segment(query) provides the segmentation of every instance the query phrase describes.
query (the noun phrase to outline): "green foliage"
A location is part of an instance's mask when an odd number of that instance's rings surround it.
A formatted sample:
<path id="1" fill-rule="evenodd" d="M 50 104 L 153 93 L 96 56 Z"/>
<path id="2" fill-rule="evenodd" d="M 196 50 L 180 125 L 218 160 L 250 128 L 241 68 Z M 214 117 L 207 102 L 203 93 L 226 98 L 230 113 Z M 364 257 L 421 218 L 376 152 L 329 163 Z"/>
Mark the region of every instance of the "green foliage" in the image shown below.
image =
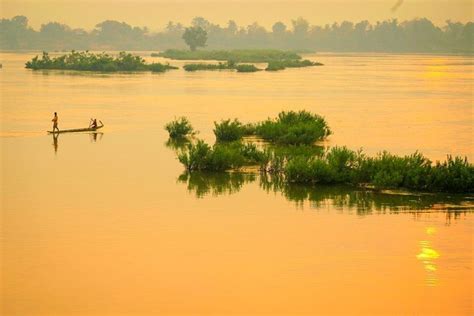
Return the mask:
<path id="1" fill-rule="evenodd" d="M 257 125 L 255 133 L 264 139 L 273 142 L 283 144 L 313 144 L 315 141 L 323 139 L 331 134 L 331 132 L 324 118 L 316 114 L 305 111 L 294 112 L 293 110 L 289 112 L 281 112 L 276 119 L 269 119 Z"/>
<path id="2" fill-rule="evenodd" d="M 249 64 L 240 64 L 238 65 L 233 62 L 230 61 L 225 63 L 212 64 L 196 63 L 192 64 L 188 64 L 183 67 L 185 71 L 211 70 L 237 70 L 237 72 L 253 72 L 261 70 L 259 69 L 253 65 Z"/>
<path id="3" fill-rule="evenodd" d="M 238 141 L 244 136 L 245 132 L 245 128 L 240 121 L 236 119 L 232 120 L 228 119 L 229 120 L 222 120 L 220 123 L 214 122 L 215 127 L 214 132 L 217 141 L 227 141 L 225 142 L 234 141 Z"/>
<path id="4" fill-rule="evenodd" d="M 238 72 L 256 72 L 262 70 L 258 68 L 255 65 L 251 64 L 238 64 L 240 65 L 236 65 L 235 68 L 237 71 Z"/>
<path id="5" fill-rule="evenodd" d="M 185 166 L 187 170 L 192 171 L 196 170 L 203 171 L 223 171 L 233 169 L 238 169 L 245 165 L 252 165 L 259 164 L 262 159 L 264 159 L 264 153 L 257 148 L 254 144 L 244 144 L 240 142 L 216 143 L 212 148 L 202 140 L 198 140 L 197 144 L 189 144 L 185 151 L 181 152 L 178 156 L 179 161 Z"/>
<path id="6" fill-rule="evenodd" d="M 431 161 L 418 152 L 408 156 L 397 156 L 384 152 L 375 157 L 366 157 L 360 152 L 355 152 L 344 147 L 334 147 L 323 157 L 318 158 L 298 157 L 287 162 L 284 171 L 287 181 L 299 183 L 317 183 L 342 184 L 346 183 L 359 184 L 370 184 L 377 188 L 401 188 L 424 191 L 464 193 L 474 192 L 474 166 L 465 159 L 458 157 L 453 158 L 449 156 L 445 162 L 432 165 Z"/>
<path id="7" fill-rule="evenodd" d="M 187 136 L 190 136 L 194 134 L 194 130 L 188 119 L 185 117 L 181 117 L 177 119 L 170 122 L 165 125 L 165 130 L 167 130 L 170 138 L 183 138 Z"/>
<path id="8" fill-rule="evenodd" d="M 43 52 L 41 59 L 37 55 L 31 60 L 26 63 L 26 68 L 35 70 L 42 69 L 78 70 L 83 71 L 115 72 L 120 71 L 142 71 L 163 72 L 170 69 L 178 69 L 167 64 L 154 63 L 152 64 L 146 64 L 143 58 L 139 56 L 135 56 L 129 53 L 124 52 L 120 52 L 118 56 L 114 57 L 105 53 L 91 53 L 87 51 L 81 52 L 72 51 L 71 53 L 51 58 L 47 52 Z"/>
<path id="9" fill-rule="evenodd" d="M 271 61 L 269 62 L 267 68 L 264 70 L 269 71 L 274 71 L 283 70 L 286 68 L 297 68 L 315 66 L 321 66 L 324 64 L 317 62 L 313 62 L 309 60 L 305 59 L 306 60 L 289 60 Z"/>
<path id="10" fill-rule="evenodd" d="M 235 69 L 235 65 L 227 63 L 209 64 L 199 63 L 195 63 L 193 64 L 187 64 L 183 66 L 184 70 L 187 71 L 209 70 L 220 70 L 231 69 Z"/>
<path id="11" fill-rule="evenodd" d="M 285 51 L 270 49 L 250 49 L 228 50 L 212 50 L 190 51 L 184 50 L 170 49 L 163 52 L 153 55 L 157 56 L 179 60 L 211 60 L 226 61 L 243 62 L 254 63 L 275 61 L 282 60 L 298 60 L 302 57 L 291 51 Z"/>
<path id="12" fill-rule="evenodd" d="M 189 46 L 191 51 L 195 51 L 197 47 L 205 47 L 206 45 L 207 37 L 207 33 L 204 29 L 199 26 L 193 26 L 195 27 L 190 27 L 186 28 L 182 36 L 182 37 L 187 45 Z"/>

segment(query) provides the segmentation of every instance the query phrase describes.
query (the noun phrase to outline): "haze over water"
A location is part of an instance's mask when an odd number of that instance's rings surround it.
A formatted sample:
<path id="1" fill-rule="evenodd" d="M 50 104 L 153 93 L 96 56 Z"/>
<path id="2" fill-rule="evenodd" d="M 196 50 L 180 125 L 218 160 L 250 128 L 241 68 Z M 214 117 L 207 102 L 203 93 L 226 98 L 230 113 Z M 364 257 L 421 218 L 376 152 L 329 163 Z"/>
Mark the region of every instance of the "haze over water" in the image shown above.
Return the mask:
<path id="1" fill-rule="evenodd" d="M 0 53 L 2 176 L 2 315 L 198 315 L 214 314 L 255 315 L 373 314 L 472 315 L 473 211 L 462 206 L 472 205 L 472 197 L 454 203 L 449 196 L 381 194 L 336 187 L 290 188 L 271 187 L 259 175 L 186 177 L 173 149 L 166 146 L 164 124 L 177 116 L 186 115 L 207 142 L 214 142 L 213 121 L 235 117 L 246 123 L 275 116 L 279 111 L 305 109 L 325 116 L 334 133 L 323 145 L 328 146 L 343 145 L 372 154 L 385 150 L 402 155 L 418 150 L 433 160 L 444 160 L 447 154 L 466 156 L 472 161 L 472 99 L 473 67 L 472 57 L 439 55 L 321 54 L 304 56 L 324 63 L 323 67 L 285 70 L 277 73 L 185 72 L 181 69 L 161 74 L 105 74 L 64 71 L 32 71 L 22 68 L 36 53 Z M 58 111 L 61 129 L 87 126 L 91 117 L 98 117 L 106 125 L 100 134 L 62 134 L 56 139 L 46 134 L 54 111 Z M 145 57 L 149 61 L 164 61 L 158 58 Z M 185 62 L 169 61 L 179 67 Z"/>

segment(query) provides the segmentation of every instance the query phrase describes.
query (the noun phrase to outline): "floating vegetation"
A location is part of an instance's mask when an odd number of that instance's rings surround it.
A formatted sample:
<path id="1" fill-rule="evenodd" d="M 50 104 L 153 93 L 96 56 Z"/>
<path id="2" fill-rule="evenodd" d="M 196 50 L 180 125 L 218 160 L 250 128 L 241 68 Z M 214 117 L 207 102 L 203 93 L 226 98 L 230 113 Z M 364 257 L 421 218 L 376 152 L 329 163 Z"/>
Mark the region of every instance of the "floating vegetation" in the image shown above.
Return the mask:
<path id="1" fill-rule="evenodd" d="M 229 142 L 241 140 L 244 135 L 246 134 L 244 125 L 240 121 L 236 119 L 232 120 L 228 119 L 220 122 L 214 122 L 215 127 L 214 129 L 214 133 L 218 142 Z"/>
<path id="2" fill-rule="evenodd" d="M 112 72 L 136 72 L 140 71 L 163 72 L 172 69 L 179 69 L 168 64 L 154 63 L 147 65 L 142 57 L 133 55 L 125 52 L 121 52 L 115 57 L 106 53 L 100 53 L 96 54 L 87 51 L 81 52 L 72 51 L 71 53 L 51 58 L 47 52 L 44 52 L 40 59 L 37 55 L 31 60 L 26 63 L 26 68 L 35 70 L 42 69 L 74 70 L 85 71 Z"/>
<path id="3" fill-rule="evenodd" d="M 314 145 L 315 140 L 323 139 L 332 132 L 322 117 L 305 111 L 299 112 L 281 112 L 277 118 L 254 124 L 243 125 L 238 119 L 215 122 L 215 132 L 217 143 L 212 147 L 201 140 L 186 146 L 180 151 L 178 158 L 188 171 L 218 171 L 237 170 L 245 166 L 258 167 L 262 173 L 280 177 L 284 183 L 307 184 L 313 185 L 324 184 L 352 185 L 377 189 L 403 189 L 433 192 L 474 193 L 474 166 L 465 158 L 448 156 L 446 161 L 433 163 L 417 151 L 413 155 L 399 156 L 384 152 L 372 157 L 366 156 L 361 150 L 354 151 L 344 147 L 334 147 L 325 151 L 320 147 Z M 244 143 L 240 140 L 246 135 L 257 135 L 277 145 L 268 144 L 261 149 L 253 143 Z"/>
<path id="4" fill-rule="evenodd" d="M 264 70 L 269 71 L 274 71 L 283 70 L 287 68 L 298 68 L 305 67 L 318 66 L 322 66 L 323 64 L 318 62 L 314 62 L 304 59 L 306 60 L 290 60 L 272 61 L 268 62 L 268 67 Z"/>
<path id="5" fill-rule="evenodd" d="M 178 154 L 178 158 L 188 171 L 218 171 L 235 170 L 244 166 L 257 165 L 264 159 L 264 153 L 253 144 L 239 142 L 221 143 L 217 143 L 212 147 L 201 140 L 199 140 L 194 144 L 187 145 L 187 149 Z"/>
<path id="6" fill-rule="evenodd" d="M 251 64 L 236 64 L 233 62 L 229 61 L 225 63 L 211 64 L 200 63 L 186 64 L 183 68 L 187 71 L 197 71 L 208 70 L 206 71 L 213 70 L 237 70 L 237 72 L 256 72 L 262 70 Z"/>
<path id="7" fill-rule="evenodd" d="M 276 119 L 269 119 L 256 125 L 255 134 L 265 140 L 282 144 L 304 144 L 308 145 L 325 138 L 331 134 L 331 131 L 325 120 L 322 116 L 305 111 L 294 112 L 293 110 L 288 112 L 281 112 Z"/>
<path id="8" fill-rule="evenodd" d="M 343 184 L 370 185 L 379 189 L 388 188 L 438 192 L 469 193 L 474 191 L 474 166 L 468 162 L 466 158 L 448 156 L 446 161 L 434 164 L 427 158 L 417 152 L 411 155 L 403 156 L 397 156 L 384 152 L 374 157 L 367 157 L 360 151 L 356 152 L 344 147 L 333 147 L 321 157 L 314 157 L 310 158 L 300 157 L 289 160 L 283 171 L 286 181 L 294 183 L 320 184 Z"/>
<path id="9" fill-rule="evenodd" d="M 182 67 L 186 71 L 190 71 L 190 72 L 194 71 L 205 70 L 224 70 L 235 69 L 235 64 L 229 63 L 221 63 L 216 64 L 195 63 L 191 64 L 187 64 Z"/>
<path id="10" fill-rule="evenodd" d="M 167 130 L 169 134 L 169 137 L 173 139 L 180 138 L 184 138 L 188 136 L 191 136 L 195 134 L 195 132 L 192 126 L 189 121 L 186 117 L 181 117 L 179 118 L 174 120 L 170 122 L 165 125 L 165 130 Z"/>
<path id="11" fill-rule="evenodd" d="M 250 63 L 255 63 L 275 61 L 286 60 L 297 60 L 301 59 L 301 56 L 294 52 L 271 49 L 251 49 L 229 50 L 198 50 L 194 51 L 186 50 L 170 49 L 163 52 L 157 53 L 152 53 L 151 56 L 156 57 L 162 57 L 179 60 L 209 60 L 228 61 Z"/>
<path id="12" fill-rule="evenodd" d="M 255 65 L 251 64 L 239 64 L 235 66 L 235 68 L 237 71 L 238 72 L 256 72 L 262 70 L 258 68 Z"/>

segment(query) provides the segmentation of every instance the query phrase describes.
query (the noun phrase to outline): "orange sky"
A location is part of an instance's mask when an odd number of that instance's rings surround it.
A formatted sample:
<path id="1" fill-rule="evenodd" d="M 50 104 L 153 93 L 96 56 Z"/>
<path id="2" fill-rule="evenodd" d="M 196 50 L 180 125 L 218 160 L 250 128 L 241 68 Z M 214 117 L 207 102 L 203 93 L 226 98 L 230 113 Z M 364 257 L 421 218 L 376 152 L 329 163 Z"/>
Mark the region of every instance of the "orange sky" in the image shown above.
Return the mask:
<path id="1" fill-rule="evenodd" d="M 473 5 L 472 1 L 460 0 L 404 0 L 395 13 L 390 10 L 398 0 L 316 0 L 308 1 L 236 0 L 219 1 L 213 0 L 104 0 L 1 0 L 0 16 L 9 18 L 15 15 L 24 15 L 28 17 L 32 26 L 37 29 L 42 23 L 53 21 L 65 23 L 73 27 L 80 27 L 90 29 L 99 22 L 108 19 L 124 21 L 132 25 L 147 26 L 152 30 L 162 29 L 168 21 L 179 21 L 187 24 L 195 16 L 202 16 L 215 23 L 224 24 L 230 19 L 234 19 L 239 25 L 247 25 L 256 21 L 267 27 L 280 20 L 286 23 L 291 23 L 291 19 L 301 16 L 307 19 L 313 24 L 324 24 L 344 20 L 357 21 L 366 19 L 372 22 L 390 18 L 397 18 L 401 20 L 410 19 L 417 17 L 426 17 L 432 20 L 435 24 L 442 25 L 446 19 L 466 22 L 472 20 Z"/>

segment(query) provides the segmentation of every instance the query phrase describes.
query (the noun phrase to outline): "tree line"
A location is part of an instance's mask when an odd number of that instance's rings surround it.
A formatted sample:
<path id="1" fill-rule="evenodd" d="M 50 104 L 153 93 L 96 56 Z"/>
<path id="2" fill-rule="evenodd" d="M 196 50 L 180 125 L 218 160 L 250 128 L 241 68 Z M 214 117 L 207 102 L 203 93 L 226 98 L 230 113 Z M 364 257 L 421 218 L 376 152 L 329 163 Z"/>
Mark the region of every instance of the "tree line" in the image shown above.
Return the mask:
<path id="1" fill-rule="evenodd" d="M 302 17 L 292 20 L 291 25 L 280 22 L 274 23 L 270 31 L 256 22 L 247 26 L 240 26 L 232 19 L 224 26 L 212 23 L 202 17 L 196 17 L 191 22 L 190 27 L 200 27 L 206 32 L 208 49 L 229 49 L 268 48 L 306 51 L 369 52 L 423 52 L 468 53 L 474 52 L 474 22 L 465 23 L 448 21 L 442 26 L 437 26 L 424 17 L 401 22 L 396 19 L 381 21 L 374 24 L 364 21 L 355 23 L 347 21 L 320 26 L 311 24 Z M 146 27 L 132 26 L 124 22 L 109 20 L 98 23 L 93 30 L 75 29 L 57 22 L 51 22 L 41 25 L 40 29 L 36 30 L 29 26 L 27 16 L 16 16 L 10 19 L 0 19 L 0 49 L 5 50 L 37 49 L 42 50 L 158 50 L 187 47 L 182 39 L 187 27 L 180 23 L 170 21 L 162 32 L 152 32 Z"/>

